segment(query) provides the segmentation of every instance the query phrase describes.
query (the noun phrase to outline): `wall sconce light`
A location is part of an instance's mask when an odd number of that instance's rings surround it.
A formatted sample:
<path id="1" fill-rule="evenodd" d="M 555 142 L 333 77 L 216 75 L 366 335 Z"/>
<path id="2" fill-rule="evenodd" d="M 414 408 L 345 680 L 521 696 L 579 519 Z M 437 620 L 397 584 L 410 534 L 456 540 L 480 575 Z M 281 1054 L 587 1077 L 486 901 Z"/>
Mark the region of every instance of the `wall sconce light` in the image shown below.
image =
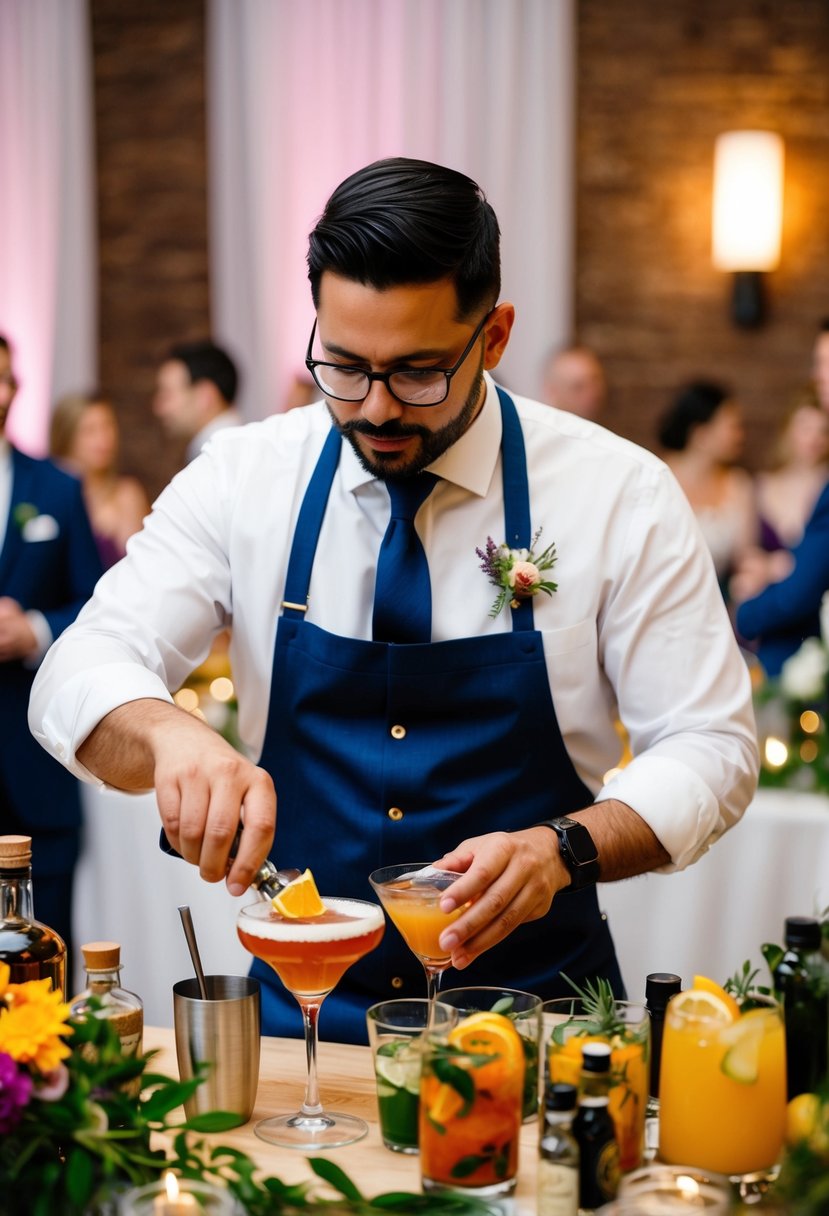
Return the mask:
<path id="1" fill-rule="evenodd" d="M 764 316 L 762 274 L 779 265 L 782 223 L 784 146 L 782 138 L 775 133 L 755 130 L 740 130 L 718 135 L 715 146 L 712 239 L 713 264 L 718 269 L 735 273 L 732 318 L 738 326 L 750 328 L 760 325 Z"/>

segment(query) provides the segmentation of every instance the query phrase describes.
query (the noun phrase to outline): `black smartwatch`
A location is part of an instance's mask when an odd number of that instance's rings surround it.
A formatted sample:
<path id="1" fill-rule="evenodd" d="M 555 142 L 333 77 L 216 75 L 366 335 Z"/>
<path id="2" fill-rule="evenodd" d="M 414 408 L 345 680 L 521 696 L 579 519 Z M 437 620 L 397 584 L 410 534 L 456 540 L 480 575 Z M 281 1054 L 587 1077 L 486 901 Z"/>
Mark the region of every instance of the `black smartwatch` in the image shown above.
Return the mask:
<path id="1" fill-rule="evenodd" d="M 557 834 L 561 857 L 571 876 L 571 883 L 564 891 L 575 891 L 596 883 L 599 878 L 599 862 L 597 848 L 587 827 L 582 823 L 567 817 L 560 817 L 534 825 L 549 827 Z"/>

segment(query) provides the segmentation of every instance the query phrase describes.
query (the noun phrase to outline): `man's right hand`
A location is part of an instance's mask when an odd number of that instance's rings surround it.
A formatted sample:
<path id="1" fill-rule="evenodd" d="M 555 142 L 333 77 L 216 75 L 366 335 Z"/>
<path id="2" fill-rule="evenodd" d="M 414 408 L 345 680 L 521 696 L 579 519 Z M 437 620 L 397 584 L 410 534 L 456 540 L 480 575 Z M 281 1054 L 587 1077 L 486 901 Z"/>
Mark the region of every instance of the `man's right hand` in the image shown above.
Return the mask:
<path id="1" fill-rule="evenodd" d="M 113 787 L 133 791 L 154 787 L 164 830 L 171 845 L 188 861 L 197 866 L 204 880 L 215 883 L 227 875 L 228 891 L 234 895 L 242 894 L 267 856 L 273 842 L 276 813 L 276 796 L 270 775 L 246 759 L 205 723 L 166 701 L 145 699 L 128 703 L 107 714 L 78 750 L 78 759 L 91 772 Z M 228 854 L 241 817 L 244 826 L 237 856 L 231 864 Z"/>

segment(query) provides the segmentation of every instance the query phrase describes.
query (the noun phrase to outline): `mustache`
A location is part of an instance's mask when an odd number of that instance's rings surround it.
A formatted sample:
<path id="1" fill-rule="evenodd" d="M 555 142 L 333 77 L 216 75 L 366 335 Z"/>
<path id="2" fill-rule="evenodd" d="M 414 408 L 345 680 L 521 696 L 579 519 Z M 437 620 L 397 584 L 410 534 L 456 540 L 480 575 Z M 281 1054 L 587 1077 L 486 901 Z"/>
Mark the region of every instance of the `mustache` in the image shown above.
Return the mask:
<path id="1" fill-rule="evenodd" d="M 339 424 L 339 431 L 345 436 L 360 434 L 381 439 L 391 439 L 415 436 L 422 436 L 427 433 L 427 429 L 413 424 L 403 424 L 396 420 L 391 420 L 378 428 L 362 418 Z"/>

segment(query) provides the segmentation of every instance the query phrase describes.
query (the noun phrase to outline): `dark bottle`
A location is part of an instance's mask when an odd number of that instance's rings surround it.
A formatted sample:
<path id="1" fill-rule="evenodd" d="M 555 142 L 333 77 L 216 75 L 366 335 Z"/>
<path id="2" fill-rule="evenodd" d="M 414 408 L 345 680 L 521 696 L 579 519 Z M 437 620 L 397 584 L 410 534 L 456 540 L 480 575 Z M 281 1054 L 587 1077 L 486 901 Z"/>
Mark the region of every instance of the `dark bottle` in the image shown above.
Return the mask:
<path id="1" fill-rule="evenodd" d="M 609 1113 L 610 1065 L 611 1047 L 603 1043 L 589 1043 L 584 1046 L 582 1054 L 582 1069 L 577 1113 L 573 1125 L 573 1133 L 579 1148 L 580 1160 L 579 1171 L 580 1185 L 579 1190 L 580 1210 L 592 1212 L 615 1197 L 619 1179 L 619 1152 L 612 1119 Z"/>
<path id="2" fill-rule="evenodd" d="M 32 855 L 32 841 L 30 836 L 0 835 L 0 960 L 10 967 L 9 982 L 18 984 L 33 980 L 48 979 L 53 989 L 65 995 L 66 946 L 61 938 L 54 930 L 34 919 L 31 863 Z"/>
<path id="3" fill-rule="evenodd" d="M 787 1072 L 787 1099 L 804 1092 L 814 1092 L 827 1076 L 827 1054 L 829 1050 L 829 979 L 821 953 L 821 925 L 815 918 L 791 917 L 785 920 L 785 952 L 773 972 L 774 989 L 784 1005 Z"/>
<path id="4" fill-rule="evenodd" d="M 537 1216 L 578 1216 L 580 1181 L 579 1174 L 579 1148 L 572 1131 L 572 1123 L 576 1108 L 578 1092 L 574 1085 L 559 1083 L 546 1085 L 544 1127 L 541 1134 L 537 1178 Z"/>
<path id="5" fill-rule="evenodd" d="M 649 1113 L 658 1113 L 658 1107 L 662 1041 L 666 1006 L 670 998 L 682 989 L 682 981 L 680 977 L 671 973 L 652 973 L 646 976 L 645 996 L 647 1008 L 651 1018 L 651 1047 L 649 1093 L 651 1099 L 648 1104 Z"/>

